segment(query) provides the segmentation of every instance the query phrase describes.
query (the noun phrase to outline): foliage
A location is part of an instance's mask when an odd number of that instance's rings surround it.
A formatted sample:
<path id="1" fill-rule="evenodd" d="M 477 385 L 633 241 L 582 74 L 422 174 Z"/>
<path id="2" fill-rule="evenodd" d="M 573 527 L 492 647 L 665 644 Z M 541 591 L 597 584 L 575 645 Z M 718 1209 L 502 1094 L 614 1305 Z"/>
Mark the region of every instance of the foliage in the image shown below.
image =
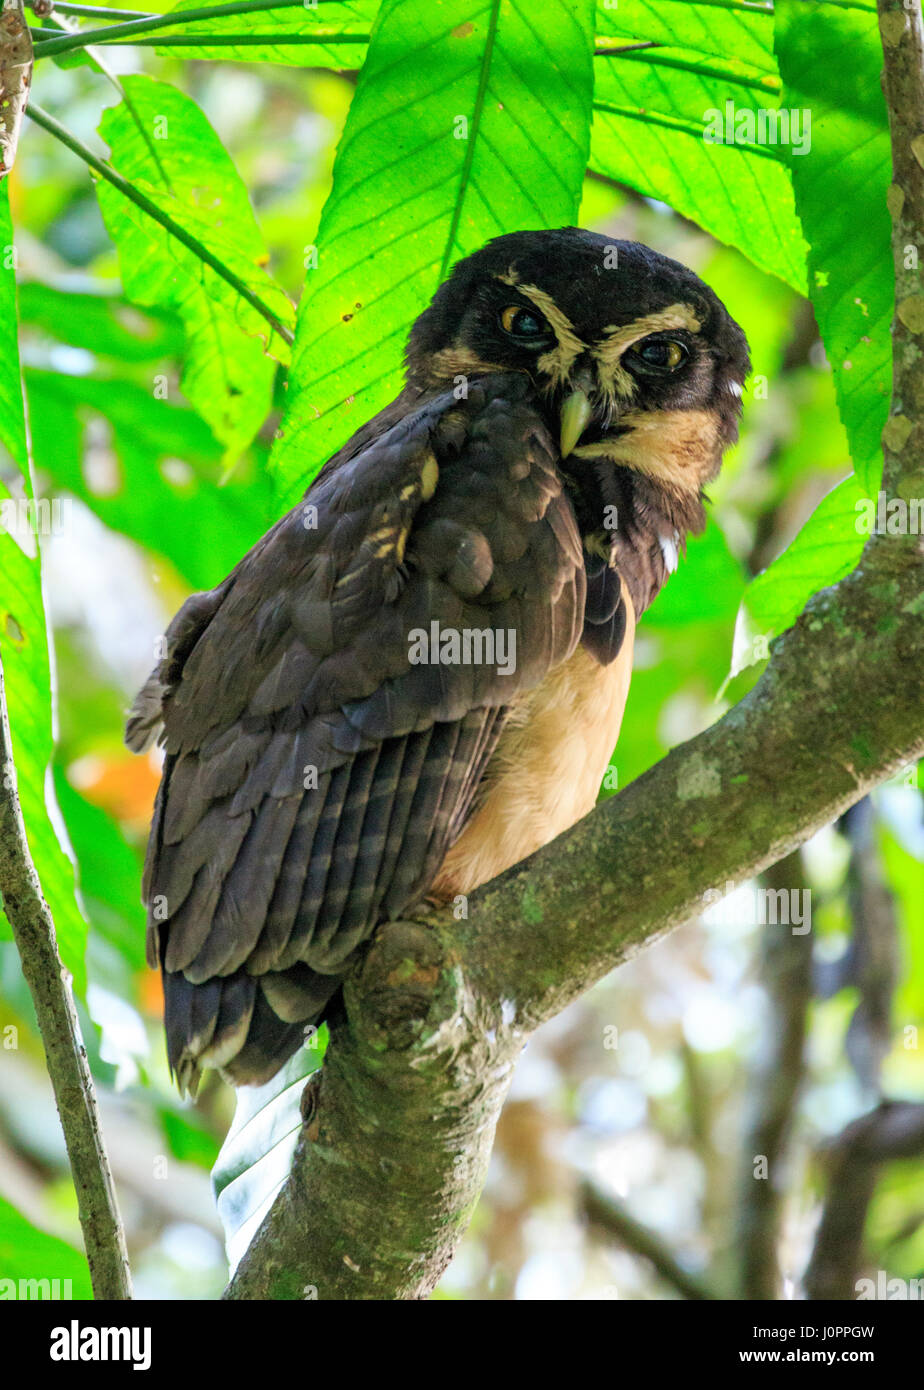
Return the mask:
<path id="1" fill-rule="evenodd" d="M 104 1092 L 117 1080 L 143 1124 L 150 1157 L 168 1153 L 171 1173 L 198 1195 L 228 1123 L 228 1096 L 213 1082 L 190 1113 L 173 1100 L 161 1055 L 159 983 L 143 964 L 137 881 L 157 767 L 120 749 L 119 714 L 151 663 L 154 638 L 188 590 L 215 585 L 353 431 L 398 390 L 405 333 L 454 262 L 498 232 L 579 222 L 643 241 L 696 267 L 749 332 L 754 367 L 741 441 L 714 487 L 711 522 L 643 623 L 625 728 L 603 795 L 641 774 L 676 743 L 714 721 L 756 676 L 770 641 L 792 623 L 811 594 L 847 573 L 861 552 L 856 503 L 875 494 L 889 386 L 888 144 L 872 6 L 692 0 L 549 0 L 539 11 L 520 0 L 244 0 L 216 7 L 185 0 L 170 15 L 128 23 L 88 18 L 37 20 L 34 114 L 0 198 L 0 502 L 41 497 L 69 504 L 63 526 L 0 535 L 0 639 L 19 783 L 31 849 L 83 1007 L 92 1017 L 90 1049 Z M 684 1181 L 667 1173 L 671 1153 L 702 1165 L 705 1244 L 719 1250 L 723 1236 L 708 1202 L 729 1178 L 706 1133 L 726 1106 L 742 1106 L 729 1066 L 750 1041 L 744 1017 L 714 1047 L 694 1021 L 744 987 L 753 938 L 727 931 L 721 950 L 739 953 L 733 990 L 710 932 L 669 959 L 694 984 L 669 1020 L 651 1018 L 625 993 L 597 994 L 538 1058 L 562 1088 L 552 1110 L 601 1153 L 627 1133 L 616 1100 L 637 1106 L 636 1134 L 658 1135 L 662 1190 L 680 1203 Z M 220 1212 L 239 1247 L 289 1156 L 299 1087 L 287 1072 L 271 1096 L 242 1108 L 216 1171 Z M 921 858 L 918 793 L 890 788 L 882 864 L 898 904 L 905 956 L 920 967 Z M 28 1219 L 0 1201 L 0 1274 L 15 1242 L 24 1273 L 49 1267 L 78 1279 L 72 1250 L 44 1232 L 74 1223 L 51 1188 Z M 823 1119 L 801 1119 L 813 1141 L 846 1121 L 863 1100 L 843 1051 L 846 991 L 818 1009 L 837 1044 L 813 1063 L 811 1087 Z M 707 113 L 812 112 L 811 146 L 703 140 Z M 139 1219 L 141 1291 L 184 1287 L 167 1235 L 179 1217 L 153 1180 L 137 1181 L 158 1236 Z M 41 1052 L 8 943 L 0 942 L 0 1018 L 21 1040 L 2 1065 L 35 1071 Z M 491 1268 L 520 1261 L 529 1288 L 527 1244 L 498 1253 L 480 1216 L 456 1287 L 502 1297 L 517 1276 L 492 1281 Z M 875 1209 L 871 1238 L 911 1272 L 918 1244 L 894 1234 L 921 1196 L 897 1171 Z M 843 846 L 829 834 L 807 865 L 829 907 L 830 941 L 846 945 Z M 578 1040 L 603 1027 L 615 1000 L 649 1050 L 644 1078 Z M 924 1090 L 919 1058 L 896 1044 L 888 1064 L 907 1095 Z M 897 1024 L 913 1023 L 921 1008 L 919 969 L 896 995 Z M 35 1132 L 22 1132 L 16 1145 L 35 1158 Z M 483 1209 L 503 1210 L 505 1193 L 495 1186 Z M 693 1246 L 689 1220 L 666 1231 Z M 203 1213 L 201 1240 L 214 1242 L 216 1228 Z M 588 1256 L 587 1281 L 609 1282 Z"/>

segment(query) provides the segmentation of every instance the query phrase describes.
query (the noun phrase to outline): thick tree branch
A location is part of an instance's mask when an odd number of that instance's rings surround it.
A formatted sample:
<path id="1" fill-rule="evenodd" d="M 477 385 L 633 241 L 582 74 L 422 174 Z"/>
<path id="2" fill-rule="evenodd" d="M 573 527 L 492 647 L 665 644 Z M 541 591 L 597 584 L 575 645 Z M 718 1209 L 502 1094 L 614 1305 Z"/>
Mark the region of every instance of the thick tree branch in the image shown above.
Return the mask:
<path id="1" fill-rule="evenodd" d="M 0 664 L 0 887 L 3 909 L 10 922 L 35 1009 L 70 1162 L 95 1299 L 130 1300 L 132 1293 L 125 1239 L 101 1130 L 95 1092 L 76 1014 L 70 981 L 59 957 L 53 920 L 43 897 L 27 843 L 17 791 L 2 672 Z"/>
<path id="2" fill-rule="evenodd" d="M 529 1034 L 643 944 L 702 910 L 705 891 L 752 876 L 805 840 L 879 782 L 924 753 L 922 567 L 919 557 L 874 536 L 858 571 L 815 597 L 797 623 L 776 645 L 771 662 L 755 689 L 717 724 L 683 746 L 563 836 L 470 897 L 467 921 L 434 912 L 421 924 L 386 925 L 346 990 L 349 1023 L 337 1023 L 291 1176 L 225 1294 L 233 1298 L 292 1298 L 311 1285 L 320 1298 L 416 1298 L 432 1290 L 476 1202 L 512 1066 Z"/>
<path id="3" fill-rule="evenodd" d="M 640 946 L 702 910 L 704 892 L 754 875 L 787 854 L 894 772 L 924 754 L 924 560 L 921 536 L 872 536 L 854 574 L 814 597 L 794 626 L 774 644 L 772 658 L 756 687 L 716 725 L 681 747 L 563 836 L 473 895 L 465 918 L 425 913 L 423 923 L 384 926 L 345 990 L 347 1019 L 335 1024 L 322 1074 L 309 1088 L 310 1109 L 290 1176 L 228 1287 L 226 1298 L 414 1299 L 427 1296 L 444 1269 L 477 1201 L 512 1067 L 528 1035 Z M 919 363 L 924 316 L 907 303 L 917 292 L 904 270 L 904 245 L 924 246 L 924 172 L 919 165 L 924 97 L 920 15 L 905 12 L 899 0 L 880 0 L 895 160 L 895 183 L 890 199 L 898 280 L 894 399 L 885 435 L 887 488 L 919 496 L 924 479 L 924 389 Z"/>

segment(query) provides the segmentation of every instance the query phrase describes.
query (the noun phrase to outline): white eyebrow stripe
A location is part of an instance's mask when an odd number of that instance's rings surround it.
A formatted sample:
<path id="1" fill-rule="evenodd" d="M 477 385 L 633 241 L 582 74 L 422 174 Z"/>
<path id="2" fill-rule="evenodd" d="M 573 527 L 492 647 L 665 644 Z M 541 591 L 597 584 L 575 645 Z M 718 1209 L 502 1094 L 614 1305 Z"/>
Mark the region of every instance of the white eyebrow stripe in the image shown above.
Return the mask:
<path id="1" fill-rule="evenodd" d="M 700 332 L 701 322 L 690 304 L 676 303 L 625 325 L 604 330 L 609 336 L 591 349 L 594 356 L 605 366 L 613 366 L 625 351 L 641 339 L 655 332 L 683 329 L 693 333 Z"/>

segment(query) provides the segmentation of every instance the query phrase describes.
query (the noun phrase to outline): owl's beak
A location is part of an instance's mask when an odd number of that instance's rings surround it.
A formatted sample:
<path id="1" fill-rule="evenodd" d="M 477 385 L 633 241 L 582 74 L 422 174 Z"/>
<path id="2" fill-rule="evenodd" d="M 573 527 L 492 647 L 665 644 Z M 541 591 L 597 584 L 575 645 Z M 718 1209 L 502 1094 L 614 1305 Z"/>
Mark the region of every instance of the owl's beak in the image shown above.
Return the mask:
<path id="1" fill-rule="evenodd" d="M 570 455 L 593 416 L 593 408 L 586 392 L 578 387 L 566 397 L 561 407 L 560 420 L 560 447 L 562 459 Z"/>

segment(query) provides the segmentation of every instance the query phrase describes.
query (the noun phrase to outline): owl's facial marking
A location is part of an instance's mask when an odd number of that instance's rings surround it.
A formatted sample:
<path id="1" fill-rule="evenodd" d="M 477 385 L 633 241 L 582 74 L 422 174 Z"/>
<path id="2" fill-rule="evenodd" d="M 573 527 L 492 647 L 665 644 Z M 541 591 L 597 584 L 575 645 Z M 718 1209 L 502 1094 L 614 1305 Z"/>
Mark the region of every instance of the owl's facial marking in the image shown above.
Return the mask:
<path id="1" fill-rule="evenodd" d="M 710 409 L 660 411 L 629 411 L 620 417 L 618 434 L 595 443 L 577 446 L 573 451 L 575 458 L 592 460 L 606 459 L 650 478 L 677 495 L 698 496 L 704 484 L 716 476 L 721 460 L 721 421 L 717 411 Z"/>
<path id="2" fill-rule="evenodd" d="M 419 390 L 472 374 L 505 371 L 526 374 L 535 385 L 550 432 L 558 439 L 565 473 L 588 495 L 617 486 L 616 473 L 633 473 L 648 497 L 657 492 L 699 503 L 699 490 L 717 470 L 722 451 L 736 438 L 742 384 L 749 368 L 746 338 L 711 289 L 686 267 L 643 246 L 572 228 L 503 235 L 459 264 L 415 326 L 408 349 L 409 383 Z"/>
<path id="3" fill-rule="evenodd" d="M 643 316 L 625 325 L 611 325 L 604 329 L 605 337 L 590 349 L 597 363 L 597 373 L 601 391 L 611 406 L 618 406 L 620 401 L 631 402 L 636 395 L 638 383 L 630 368 L 637 356 L 633 351 L 645 339 L 654 335 L 666 335 L 657 339 L 667 344 L 675 341 L 666 336 L 672 331 L 683 330 L 692 335 L 700 331 L 701 323 L 692 305 L 681 303 L 675 303 L 661 310 Z M 683 356 L 670 370 L 678 369 L 689 354 L 688 347 L 681 343 Z M 644 360 L 639 357 L 636 364 L 644 375 Z"/>
<path id="4" fill-rule="evenodd" d="M 500 283 L 515 285 L 518 292 L 539 309 L 550 331 L 552 346 L 536 360 L 536 370 L 554 387 L 564 386 L 577 359 L 586 347 L 575 331 L 574 326 L 549 294 L 536 285 L 519 283 L 512 277 L 516 272 L 509 272 L 504 276 L 497 277 Z"/>

